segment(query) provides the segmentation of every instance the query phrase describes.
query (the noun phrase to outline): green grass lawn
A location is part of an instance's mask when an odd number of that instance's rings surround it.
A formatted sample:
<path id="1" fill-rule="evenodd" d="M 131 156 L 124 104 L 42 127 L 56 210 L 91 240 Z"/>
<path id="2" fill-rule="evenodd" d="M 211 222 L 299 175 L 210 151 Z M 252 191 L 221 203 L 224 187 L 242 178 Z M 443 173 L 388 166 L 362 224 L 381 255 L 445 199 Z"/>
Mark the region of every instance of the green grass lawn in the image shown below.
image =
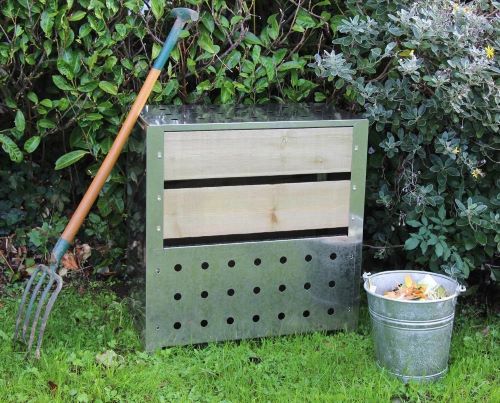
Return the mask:
<path id="1" fill-rule="evenodd" d="M 450 359 L 450 371 L 442 381 L 430 384 L 404 384 L 376 368 L 366 309 L 362 309 L 359 330 L 353 333 L 311 334 L 237 342 L 216 343 L 203 347 L 183 347 L 169 348 L 151 354 L 141 351 L 140 341 L 124 302 L 106 289 L 87 285 L 85 290 L 70 287 L 63 290 L 51 317 L 46 335 L 42 357 L 39 361 L 26 359 L 21 345 L 13 346 L 10 340 L 14 325 L 17 299 L 5 296 L 0 297 L 0 402 L 99 401 L 107 402 L 188 401 L 246 402 L 251 401 L 321 401 L 398 402 L 403 401 L 470 402 L 475 401 L 500 402 L 500 350 L 499 346 L 500 322 L 498 317 L 482 318 L 470 308 L 460 308 L 456 320 Z"/>

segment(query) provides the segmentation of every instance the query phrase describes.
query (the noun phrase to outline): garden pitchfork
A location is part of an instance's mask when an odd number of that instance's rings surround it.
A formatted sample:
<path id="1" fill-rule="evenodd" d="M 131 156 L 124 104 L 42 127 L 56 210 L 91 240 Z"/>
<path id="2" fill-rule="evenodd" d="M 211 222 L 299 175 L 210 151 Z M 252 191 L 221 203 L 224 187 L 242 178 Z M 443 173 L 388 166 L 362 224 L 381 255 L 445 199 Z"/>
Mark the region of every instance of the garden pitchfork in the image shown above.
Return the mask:
<path id="1" fill-rule="evenodd" d="M 88 189 L 51 253 L 49 266 L 38 265 L 25 287 L 18 311 L 14 336 L 14 340 L 21 338 L 27 343 L 27 351 L 31 350 L 38 328 L 38 336 L 35 357 L 39 358 L 44 333 L 50 313 L 63 285 L 63 279 L 57 272 L 61 259 L 69 247 L 101 190 L 117 160 L 147 100 L 158 77 L 178 39 L 180 33 L 186 23 L 198 20 L 198 12 L 185 8 L 176 8 L 171 11 L 176 19 L 159 55 L 155 61 L 112 146 Z M 33 318 L 33 308 L 38 300 Z M 27 340 L 27 332 L 30 327 L 29 340 Z"/>

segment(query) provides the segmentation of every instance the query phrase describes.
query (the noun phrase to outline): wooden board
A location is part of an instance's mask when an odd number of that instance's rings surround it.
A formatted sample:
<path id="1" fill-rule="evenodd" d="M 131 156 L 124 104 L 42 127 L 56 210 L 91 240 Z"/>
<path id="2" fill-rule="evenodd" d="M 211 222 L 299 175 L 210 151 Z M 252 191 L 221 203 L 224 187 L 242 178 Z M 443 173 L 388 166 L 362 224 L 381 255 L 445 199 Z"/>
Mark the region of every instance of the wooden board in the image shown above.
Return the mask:
<path id="1" fill-rule="evenodd" d="M 201 131 L 187 132 L 166 132 L 164 136 L 165 180 L 201 179 L 207 178 L 239 177 L 340 172 L 350 172 L 352 153 L 352 127 L 338 127 L 334 128 L 263 129 L 251 130 Z"/>
<path id="2" fill-rule="evenodd" d="M 164 190 L 164 239 L 176 238 L 240 234 L 347 227 L 349 215 L 349 193 L 350 181 L 325 181 L 319 182 L 286 183 L 273 185 L 231 186 L 195 188 L 170 189 Z"/>

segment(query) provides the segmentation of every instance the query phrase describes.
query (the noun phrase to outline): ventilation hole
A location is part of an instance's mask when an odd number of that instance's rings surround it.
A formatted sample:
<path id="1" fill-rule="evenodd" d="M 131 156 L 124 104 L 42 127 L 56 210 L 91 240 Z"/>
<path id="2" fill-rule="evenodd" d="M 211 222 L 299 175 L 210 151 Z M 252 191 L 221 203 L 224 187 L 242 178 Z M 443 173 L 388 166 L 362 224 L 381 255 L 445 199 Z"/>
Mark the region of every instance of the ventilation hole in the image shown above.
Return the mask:
<path id="1" fill-rule="evenodd" d="M 174 270 L 178 272 L 182 270 L 182 266 L 181 264 L 177 264 L 174 266 Z"/>
<path id="2" fill-rule="evenodd" d="M 310 312 L 307 310 L 306 309 L 303 313 L 304 318 L 305 317 L 309 317 L 310 316 Z"/>
<path id="3" fill-rule="evenodd" d="M 206 327 L 208 324 L 207 320 L 202 320 L 200 323 L 200 324 L 202 327 Z"/>
<path id="4" fill-rule="evenodd" d="M 202 291 L 201 293 L 201 297 L 203 298 L 207 298 L 208 296 L 208 292 L 206 291 Z"/>
<path id="5" fill-rule="evenodd" d="M 254 287 L 253 291 L 255 294 L 259 294 L 261 290 L 260 287 Z"/>
<path id="6" fill-rule="evenodd" d="M 158 267 L 156 270 L 156 274 L 159 274 L 160 273 L 160 269 Z"/>
<path id="7" fill-rule="evenodd" d="M 230 325 L 234 323 L 234 318 L 230 317 L 228 317 L 226 321 L 228 325 L 229 324 Z"/>
<path id="8" fill-rule="evenodd" d="M 201 265 L 201 268 L 204 270 L 208 269 L 209 265 L 207 262 L 203 262 Z"/>
<path id="9" fill-rule="evenodd" d="M 173 326 L 175 330 L 176 329 L 180 329 L 181 327 L 181 323 L 179 322 L 175 322 Z"/>
<path id="10" fill-rule="evenodd" d="M 254 315 L 252 319 L 254 323 L 255 322 L 258 322 L 260 320 L 260 316 L 258 315 Z"/>
<path id="11" fill-rule="evenodd" d="M 156 326 L 156 330 L 160 330 L 160 326 Z"/>
<path id="12" fill-rule="evenodd" d="M 308 255 L 305 256 L 305 261 L 310 262 L 312 260 L 312 256 L 308 254 Z"/>
<path id="13" fill-rule="evenodd" d="M 333 281 L 329 281 L 329 287 L 331 287 L 331 288 L 335 287 L 335 283 L 336 285 L 335 281 L 331 280 Z"/>
<path id="14" fill-rule="evenodd" d="M 278 315 L 278 319 L 281 320 L 283 320 L 285 318 L 285 314 L 282 312 L 281 311 Z"/>
<path id="15" fill-rule="evenodd" d="M 284 292 L 286 290 L 286 286 L 283 284 L 279 286 L 279 290 L 280 292 Z"/>
<path id="16" fill-rule="evenodd" d="M 331 253 L 330 255 L 330 259 L 333 260 L 335 260 L 337 258 L 337 254 L 335 253 Z"/>
<path id="17" fill-rule="evenodd" d="M 232 268 L 233 267 L 235 266 L 235 261 L 233 260 L 229 260 L 227 264 L 228 264 L 228 266 Z"/>
<path id="18" fill-rule="evenodd" d="M 280 259 L 280 263 L 283 264 L 285 264 L 287 262 L 287 258 L 284 256 L 283 255 Z"/>
<path id="19" fill-rule="evenodd" d="M 234 289 L 228 289 L 227 291 L 227 295 L 232 296 L 235 294 L 235 293 Z"/>
<path id="20" fill-rule="evenodd" d="M 254 261 L 254 265 L 259 266 L 261 263 L 262 262 L 260 258 L 256 258 Z"/>
<path id="21" fill-rule="evenodd" d="M 174 299 L 176 300 L 180 300 L 182 297 L 183 296 L 179 293 L 175 293 L 177 294 L 174 294 Z"/>
<path id="22" fill-rule="evenodd" d="M 308 282 L 306 282 L 304 285 L 304 289 L 308 290 L 309 288 L 310 290 L 311 284 Z"/>
<path id="23" fill-rule="evenodd" d="M 327 312 L 329 316 L 330 315 L 333 315 L 334 313 L 334 308 L 329 308 Z"/>

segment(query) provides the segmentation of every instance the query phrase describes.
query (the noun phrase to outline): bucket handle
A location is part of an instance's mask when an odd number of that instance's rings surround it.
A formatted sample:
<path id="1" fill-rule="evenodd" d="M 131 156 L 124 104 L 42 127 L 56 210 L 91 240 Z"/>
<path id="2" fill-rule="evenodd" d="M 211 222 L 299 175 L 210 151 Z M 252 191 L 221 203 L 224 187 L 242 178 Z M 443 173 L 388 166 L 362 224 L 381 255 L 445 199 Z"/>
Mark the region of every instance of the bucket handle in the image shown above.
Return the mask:
<path id="1" fill-rule="evenodd" d="M 456 289 L 457 296 L 458 295 L 465 293 L 466 289 L 467 288 L 463 285 L 459 284 Z"/>
<path id="2" fill-rule="evenodd" d="M 364 280 L 368 280 L 371 276 L 371 273 L 370 272 L 367 272 L 363 273 L 362 277 Z"/>

